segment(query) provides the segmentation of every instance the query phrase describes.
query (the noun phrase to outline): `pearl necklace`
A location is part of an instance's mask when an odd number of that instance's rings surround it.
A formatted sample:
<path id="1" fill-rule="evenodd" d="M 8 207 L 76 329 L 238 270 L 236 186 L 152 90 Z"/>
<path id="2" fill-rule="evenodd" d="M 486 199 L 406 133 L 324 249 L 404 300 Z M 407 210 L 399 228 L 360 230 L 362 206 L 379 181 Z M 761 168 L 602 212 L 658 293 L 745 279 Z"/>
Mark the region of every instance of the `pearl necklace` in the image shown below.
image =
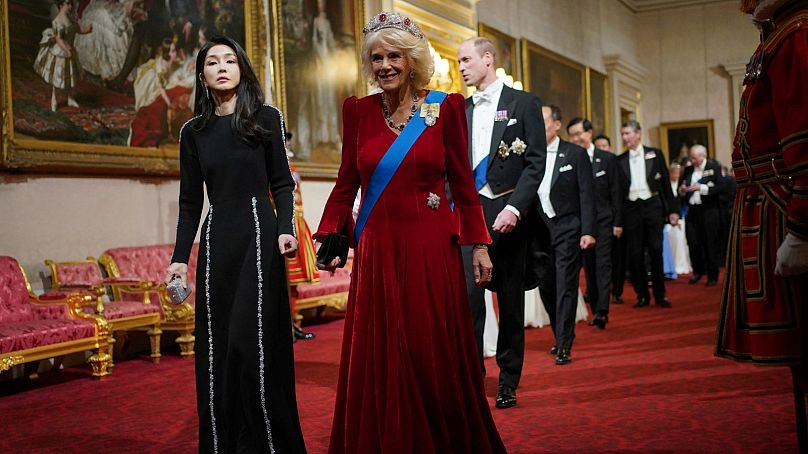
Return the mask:
<path id="1" fill-rule="evenodd" d="M 412 95 L 411 111 L 405 122 L 398 124 L 398 125 L 393 122 L 392 117 L 386 98 L 382 92 L 381 95 L 383 111 L 384 117 L 389 127 L 395 129 L 399 131 L 403 131 L 403 130 L 414 115 L 417 109 L 418 96 L 415 94 Z"/>

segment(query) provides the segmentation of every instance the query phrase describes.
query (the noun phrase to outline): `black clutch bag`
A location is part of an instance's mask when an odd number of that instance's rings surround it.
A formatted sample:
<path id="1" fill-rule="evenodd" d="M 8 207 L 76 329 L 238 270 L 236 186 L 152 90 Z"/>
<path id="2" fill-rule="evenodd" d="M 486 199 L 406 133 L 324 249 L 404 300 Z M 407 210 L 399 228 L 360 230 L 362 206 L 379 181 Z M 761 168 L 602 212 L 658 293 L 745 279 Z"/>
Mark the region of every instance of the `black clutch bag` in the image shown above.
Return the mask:
<path id="1" fill-rule="evenodd" d="M 334 233 L 329 233 L 323 241 L 317 253 L 317 263 L 324 265 L 328 265 L 333 261 L 335 257 L 340 257 L 340 262 L 338 266 L 340 268 L 345 266 L 347 259 L 349 247 L 348 240 L 346 236 Z"/>

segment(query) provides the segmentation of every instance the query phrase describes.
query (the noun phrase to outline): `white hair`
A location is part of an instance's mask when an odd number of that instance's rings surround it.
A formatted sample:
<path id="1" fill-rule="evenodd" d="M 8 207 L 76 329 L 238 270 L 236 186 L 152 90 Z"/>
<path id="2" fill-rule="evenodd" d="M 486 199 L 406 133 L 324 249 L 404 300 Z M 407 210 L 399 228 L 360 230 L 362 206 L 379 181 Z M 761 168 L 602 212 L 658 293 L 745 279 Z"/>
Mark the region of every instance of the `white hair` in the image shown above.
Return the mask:
<path id="1" fill-rule="evenodd" d="M 701 156 L 705 158 L 708 156 L 707 150 L 705 146 L 698 144 L 696 144 L 690 147 L 690 153 L 696 153 Z"/>

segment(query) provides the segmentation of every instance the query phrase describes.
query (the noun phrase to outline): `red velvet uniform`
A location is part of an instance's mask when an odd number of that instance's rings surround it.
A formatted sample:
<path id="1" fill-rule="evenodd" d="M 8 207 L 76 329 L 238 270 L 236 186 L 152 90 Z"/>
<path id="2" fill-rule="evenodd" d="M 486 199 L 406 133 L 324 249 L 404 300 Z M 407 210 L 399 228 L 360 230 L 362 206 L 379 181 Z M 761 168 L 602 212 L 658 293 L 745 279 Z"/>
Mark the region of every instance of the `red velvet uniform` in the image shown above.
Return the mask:
<path id="1" fill-rule="evenodd" d="M 775 27 L 765 38 L 758 48 L 747 72 L 760 68 L 759 77 L 747 84 L 741 100 L 740 117 L 734 142 L 733 165 L 738 184 L 729 243 L 726 274 L 717 339 L 717 355 L 739 360 L 773 364 L 794 364 L 803 361 L 807 352 L 804 338 L 808 293 L 808 280 L 805 275 L 786 279 L 774 274 L 777 250 L 787 233 L 808 241 L 808 79 L 808 8 L 805 2 L 774 20 Z"/>
<path id="2" fill-rule="evenodd" d="M 468 155 L 465 101 L 461 95 L 450 93 L 441 106 L 436 125 L 427 128 L 411 148 L 375 205 L 357 245 L 345 323 L 336 402 L 329 452 L 334 453 L 482 453 L 505 452 L 485 396 L 467 297 L 460 244 L 490 243 L 479 198 L 474 187 Z M 351 212 L 357 190 L 361 185 L 363 197 L 372 172 L 397 135 L 385 123 L 379 93 L 361 99 L 349 98 L 343 106 L 344 138 L 342 161 L 336 185 L 326 205 L 317 237 L 326 233 L 344 231 L 351 222 Z M 454 213 L 444 191 L 447 177 L 454 203 Z M 439 207 L 427 202 L 439 196 Z"/>

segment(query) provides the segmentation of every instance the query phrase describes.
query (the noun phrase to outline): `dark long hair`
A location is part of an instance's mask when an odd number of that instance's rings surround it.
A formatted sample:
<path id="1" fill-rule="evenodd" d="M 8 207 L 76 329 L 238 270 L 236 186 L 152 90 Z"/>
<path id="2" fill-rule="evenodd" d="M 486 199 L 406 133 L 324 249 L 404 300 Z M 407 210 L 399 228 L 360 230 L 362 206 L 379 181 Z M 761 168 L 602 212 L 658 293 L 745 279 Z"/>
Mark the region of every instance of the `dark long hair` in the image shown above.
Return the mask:
<path id="1" fill-rule="evenodd" d="M 233 129 L 237 131 L 242 140 L 250 145 L 255 146 L 269 139 L 270 132 L 258 124 L 258 113 L 263 104 L 263 95 L 258 78 L 244 49 L 234 40 L 225 36 L 219 35 L 211 38 L 199 51 L 196 61 L 196 89 L 194 114 L 199 117 L 193 124 L 194 131 L 201 131 L 209 125 L 216 106 L 212 95 L 202 81 L 204 77 L 204 63 L 210 49 L 216 45 L 224 45 L 229 47 L 235 52 L 240 70 L 240 82 L 236 88 L 236 106 L 231 122 Z"/>

